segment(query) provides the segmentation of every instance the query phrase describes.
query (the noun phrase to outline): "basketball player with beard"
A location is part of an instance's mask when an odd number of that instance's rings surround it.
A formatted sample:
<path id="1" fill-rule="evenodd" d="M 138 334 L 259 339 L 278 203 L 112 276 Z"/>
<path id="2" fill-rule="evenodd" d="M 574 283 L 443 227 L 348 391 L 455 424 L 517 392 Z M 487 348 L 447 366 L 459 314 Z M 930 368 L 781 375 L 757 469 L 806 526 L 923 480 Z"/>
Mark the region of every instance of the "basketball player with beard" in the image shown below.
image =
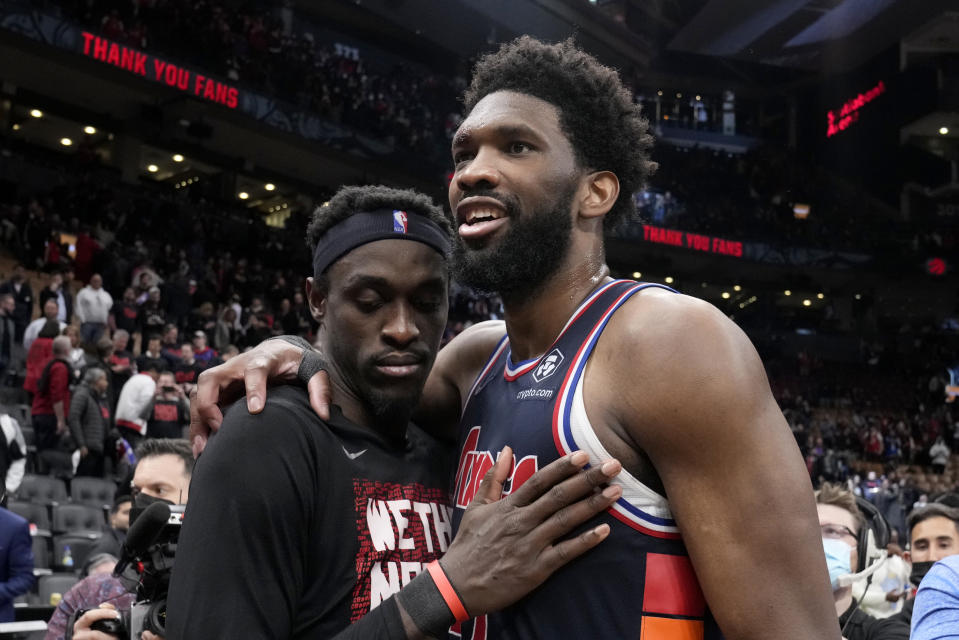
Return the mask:
<path id="1" fill-rule="evenodd" d="M 617 74 L 568 42 L 549 45 L 524 36 L 480 60 L 465 96 L 465 118 L 453 140 L 454 175 L 449 186 L 449 202 L 458 227 L 455 274 L 462 283 L 503 296 L 506 321 L 482 323 L 467 329 L 438 354 L 416 413 L 417 422 L 439 436 L 458 433 L 459 457 L 453 501 L 457 523 L 498 450 L 508 443 L 516 454 L 507 489 L 515 489 L 537 469 L 577 448 L 588 452 L 592 461 L 615 456 L 625 469 L 614 482 L 623 488 L 623 497 L 587 524 L 607 523 L 612 531 L 603 544 L 556 572 L 541 588 L 502 612 L 478 617 L 453 631 L 461 638 L 643 637 L 651 638 L 839 638 L 810 480 L 795 442 L 772 395 L 758 354 L 742 331 L 711 305 L 660 286 L 612 279 L 605 263 L 603 231 L 634 211 L 632 197 L 653 169 L 647 123 Z M 216 402 L 246 390 L 251 411 L 262 408 L 268 381 L 286 381 L 303 357 L 297 347 L 275 340 L 201 376 L 195 411 L 194 450 L 202 449 L 208 427 L 218 428 L 221 417 Z M 309 380 L 311 403 L 321 415 L 328 410 L 323 374 Z"/>

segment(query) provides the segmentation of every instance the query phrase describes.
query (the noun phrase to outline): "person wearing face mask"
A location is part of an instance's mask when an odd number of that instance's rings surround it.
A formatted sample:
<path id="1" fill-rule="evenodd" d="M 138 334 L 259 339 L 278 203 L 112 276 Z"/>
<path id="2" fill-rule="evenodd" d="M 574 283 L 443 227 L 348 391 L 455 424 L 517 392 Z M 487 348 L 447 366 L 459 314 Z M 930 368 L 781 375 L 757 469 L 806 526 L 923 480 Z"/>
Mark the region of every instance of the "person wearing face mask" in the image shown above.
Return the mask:
<path id="1" fill-rule="evenodd" d="M 133 496 L 130 524 L 153 502 L 164 502 L 168 504 L 186 504 L 189 496 L 189 486 L 193 471 L 194 461 L 191 448 L 186 440 L 174 439 L 149 439 L 141 443 L 136 449 L 137 463 L 131 484 Z M 77 583 L 64 595 L 49 621 L 45 640 L 63 640 L 73 616 L 80 609 L 95 609 L 104 603 L 113 605 L 118 610 L 129 609 L 135 599 L 135 594 L 128 591 L 122 583 L 110 573 L 89 576 Z M 88 631 L 91 620 L 84 616 L 73 626 L 74 638 L 82 638 L 81 631 Z M 97 618 L 92 612 L 89 616 Z"/>
<path id="2" fill-rule="evenodd" d="M 909 532 L 910 548 L 903 556 L 912 565 L 909 581 L 914 590 L 918 588 L 925 575 L 936 562 L 947 557 L 959 554 L 959 510 L 942 504 L 930 503 L 925 506 L 913 510 L 908 517 L 907 526 Z M 910 626 L 912 622 L 915 599 L 909 599 L 904 604 L 902 611 L 895 616 Z"/>
<path id="3" fill-rule="evenodd" d="M 866 545 L 868 538 L 865 527 L 869 526 L 852 493 L 832 484 L 826 483 L 816 493 L 817 508 L 827 566 L 832 586 L 836 613 L 843 636 L 846 640 L 908 640 L 910 627 L 902 621 L 894 618 L 877 619 L 863 612 L 852 594 L 852 582 L 869 574 L 876 564 L 884 559 L 876 559 L 874 555 L 860 553 L 860 547 Z M 861 558 L 865 559 L 860 568 Z"/>

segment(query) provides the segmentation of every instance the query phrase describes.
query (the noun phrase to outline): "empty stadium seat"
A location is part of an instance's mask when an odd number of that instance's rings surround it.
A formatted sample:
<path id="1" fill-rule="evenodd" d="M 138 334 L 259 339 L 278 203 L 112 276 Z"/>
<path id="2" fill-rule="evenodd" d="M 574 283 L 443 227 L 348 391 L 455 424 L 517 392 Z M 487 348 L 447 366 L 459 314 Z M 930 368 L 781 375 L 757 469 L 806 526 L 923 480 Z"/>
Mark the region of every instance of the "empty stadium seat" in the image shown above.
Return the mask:
<path id="1" fill-rule="evenodd" d="M 71 483 L 71 501 L 76 504 L 81 504 L 95 507 L 112 506 L 117 487 L 115 483 L 106 479 L 89 477 L 75 477 Z"/>
<path id="2" fill-rule="evenodd" d="M 97 537 L 102 531 L 105 523 L 102 509 L 80 504 L 62 504 L 53 507 L 51 521 L 52 530 L 56 533 L 79 532 L 89 533 L 93 537 Z"/>
<path id="3" fill-rule="evenodd" d="M 39 602 L 42 604 L 49 604 L 51 595 L 58 592 L 63 597 L 78 580 L 77 576 L 72 573 L 52 573 L 54 574 L 41 576 L 38 579 L 38 584 Z"/>
<path id="4" fill-rule="evenodd" d="M 53 537 L 53 557 L 52 566 L 60 571 L 79 571 L 83 566 L 91 550 L 97 543 L 99 539 L 90 537 L 85 533 L 78 534 L 68 533 Z M 71 565 L 64 564 L 67 546 L 70 548 Z"/>
<path id="5" fill-rule="evenodd" d="M 11 500 L 8 504 L 8 509 L 24 518 L 29 522 L 35 525 L 39 535 L 48 535 L 51 529 L 51 525 L 48 507 L 42 504 L 22 501 L 15 501 Z"/>
<path id="6" fill-rule="evenodd" d="M 32 548 L 34 556 L 34 569 L 49 569 L 51 565 L 50 560 L 50 546 L 49 539 L 44 537 L 34 537 L 32 540 Z"/>
<path id="7" fill-rule="evenodd" d="M 25 475 L 16 496 L 19 500 L 45 504 L 57 504 L 67 502 L 68 496 L 65 483 L 61 479 L 40 475 Z"/>

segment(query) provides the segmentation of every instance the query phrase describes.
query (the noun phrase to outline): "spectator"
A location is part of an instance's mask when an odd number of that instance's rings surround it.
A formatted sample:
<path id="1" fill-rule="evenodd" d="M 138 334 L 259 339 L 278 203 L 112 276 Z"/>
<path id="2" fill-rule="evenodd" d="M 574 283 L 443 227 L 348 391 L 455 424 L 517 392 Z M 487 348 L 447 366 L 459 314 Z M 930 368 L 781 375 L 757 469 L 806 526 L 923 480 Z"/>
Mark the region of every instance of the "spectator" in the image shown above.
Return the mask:
<path id="1" fill-rule="evenodd" d="M 112 296 L 102 287 L 102 277 L 98 274 L 93 274 L 88 285 L 77 294 L 77 305 L 76 314 L 81 324 L 80 330 L 83 342 L 87 344 L 95 344 L 106 329 L 108 325 L 110 311 L 113 306 Z"/>
<path id="2" fill-rule="evenodd" d="M 188 402 L 182 388 L 176 384 L 174 373 L 165 371 L 159 375 L 153 401 L 145 413 L 147 417 L 147 424 L 146 437 L 151 438 L 184 438 L 184 429 L 189 423 L 190 415 Z"/>
<path id="3" fill-rule="evenodd" d="M 75 325 L 69 325 L 63 329 L 63 335 L 69 338 L 71 347 L 69 355 L 70 364 L 75 377 L 79 374 L 86 362 L 86 353 L 81 346 L 80 333 L 79 328 Z M 71 384 L 77 381 L 73 378 Z"/>
<path id="4" fill-rule="evenodd" d="M 37 447 L 39 451 L 56 448 L 59 436 L 66 433 L 67 425 L 66 419 L 70 406 L 70 397 L 69 384 L 72 374 L 69 362 L 70 340 L 67 336 L 58 336 L 52 340 L 52 359 L 45 364 L 36 386 L 37 390 L 33 400 L 31 409 L 32 421 L 36 435 Z"/>
<path id="5" fill-rule="evenodd" d="M 932 462 L 932 467 L 936 474 L 942 475 L 949 460 L 951 452 L 943 437 L 939 436 L 929 451 L 929 455 Z"/>
<path id="6" fill-rule="evenodd" d="M 175 324 L 169 323 L 164 326 L 160 346 L 161 355 L 165 361 L 167 368 L 172 368 L 180 361 L 180 343 L 178 339 L 178 329 Z"/>
<path id="7" fill-rule="evenodd" d="M 115 303 L 111 309 L 109 321 L 110 327 L 112 331 L 123 330 L 132 335 L 139 331 L 139 326 L 137 321 L 138 311 L 134 289 L 129 287 L 124 290 L 123 296 L 121 301 Z"/>
<path id="8" fill-rule="evenodd" d="M 110 510 L 109 519 L 109 527 L 90 551 L 90 556 L 100 553 L 110 554 L 116 558 L 120 558 L 122 545 L 125 541 L 130 522 L 130 512 L 132 505 L 132 497 L 127 493 L 123 493 L 116 496 Z"/>
<path id="9" fill-rule="evenodd" d="M 45 366 L 52 357 L 52 350 L 53 340 L 60 335 L 59 325 L 56 320 L 47 320 L 36 339 L 32 343 L 26 359 L 26 373 L 23 388 L 30 394 L 31 398 L 37 393 L 37 383 Z"/>
<path id="10" fill-rule="evenodd" d="M 152 286 L 148 291 L 148 296 L 141 306 L 138 313 L 138 324 L 139 330 L 144 336 L 153 333 L 160 334 L 166 323 L 166 316 L 161 304 L 161 292 L 158 286 Z"/>
<path id="11" fill-rule="evenodd" d="M 0 286 L 0 293 L 9 293 L 14 295 L 16 306 L 13 316 L 15 322 L 17 341 L 21 341 L 25 330 L 30 321 L 33 311 L 34 304 L 32 287 L 26 279 L 25 269 L 22 264 L 16 264 L 11 278 Z"/>
<path id="12" fill-rule="evenodd" d="M 221 352 L 226 346 L 235 343 L 237 332 L 235 328 L 236 318 L 236 311 L 231 307 L 225 307 L 221 312 L 214 329 L 214 347 Z"/>
<path id="13" fill-rule="evenodd" d="M 218 360 L 218 353 L 207 345 L 207 335 L 203 330 L 194 331 L 193 337 L 194 357 L 205 368 L 216 364 Z"/>
<path id="14" fill-rule="evenodd" d="M 104 473 L 104 452 L 107 435 L 109 430 L 108 379 L 106 371 L 100 368 L 91 368 L 85 373 L 81 383 L 76 390 L 71 400 L 69 416 L 69 424 L 75 445 L 80 451 L 80 461 L 75 473 L 79 476 L 103 477 Z"/>
<path id="15" fill-rule="evenodd" d="M 959 636 L 959 556 L 953 555 L 936 563 L 923 580 L 917 592 L 911 640 L 956 640 Z"/>
<path id="16" fill-rule="evenodd" d="M 862 611 L 852 596 L 851 582 L 846 582 L 848 577 L 865 568 L 859 566 L 858 546 L 861 541 L 860 530 L 868 525 L 857 504 L 853 494 L 827 482 L 816 494 L 817 506 L 829 574 L 832 584 L 836 612 L 843 635 L 848 640 L 909 640 L 909 627 L 900 620 L 892 618 L 878 620 Z"/>
<path id="17" fill-rule="evenodd" d="M 6 623 L 15 621 L 14 600 L 17 596 L 27 593 L 34 583 L 34 559 L 28 521 L 4 508 L 0 508 L 0 622 Z"/>
<path id="18" fill-rule="evenodd" d="M 127 348 L 129 340 L 129 333 L 122 329 L 117 329 L 113 336 L 113 351 L 109 360 L 111 375 L 111 388 L 114 396 L 111 400 L 111 406 L 115 407 L 116 401 L 119 391 L 135 371 L 133 355 Z"/>
<path id="19" fill-rule="evenodd" d="M 136 448 L 145 436 L 147 429 L 147 420 L 143 417 L 148 414 L 148 409 L 156 392 L 156 383 L 159 373 L 158 360 L 150 359 L 145 362 L 145 368 L 140 370 L 128 380 L 121 390 L 116 409 L 116 426 L 121 436 L 127 440 L 131 447 Z"/>
<path id="20" fill-rule="evenodd" d="M 181 345 L 180 353 L 181 355 L 180 360 L 174 368 L 175 381 L 181 387 L 185 394 L 189 395 L 195 384 L 199 373 L 204 369 L 196 360 L 193 353 L 193 344 L 186 342 Z"/>
<path id="21" fill-rule="evenodd" d="M 13 362 L 15 350 L 16 326 L 13 316 L 16 304 L 14 296 L 9 293 L 0 293 L 0 383 L 5 382 L 7 373 Z"/>
<path id="22" fill-rule="evenodd" d="M 150 334 L 147 339 L 147 346 L 144 352 L 136 358 L 137 371 L 145 371 L 151 364 L 155 370 L 161 371 L 166 369 L 166 359 L 162 357 L 161 344 L 161 337 L 157 334 Z"/>
<path id="23" fill-rule="evenodd" d="M 65 283 L 65 272 L 57 271 L 50 276 L 50 281 L 47 287 L 41 290 L 39 296 L 39 304 L 44 305 L 47 300 L 55 300 L 58 306 L 57 319 L 64 324 L 69 324 L 73 315 L 73 299 L 68 287 Z"/>
<path id="24" fill-rule="evenodd" d="M 54 320 L 58 322 L 58 334 L 66 328 L 66 324 L 58 319 L 59 311 L 59 307 L 55 299 L 48 299 L 42 304 L 43 316 L 31 322 L 26 328 L 24 333 L 23 344 L 25 350 L 29 352 L 31 345 L 48 320 Z"/>

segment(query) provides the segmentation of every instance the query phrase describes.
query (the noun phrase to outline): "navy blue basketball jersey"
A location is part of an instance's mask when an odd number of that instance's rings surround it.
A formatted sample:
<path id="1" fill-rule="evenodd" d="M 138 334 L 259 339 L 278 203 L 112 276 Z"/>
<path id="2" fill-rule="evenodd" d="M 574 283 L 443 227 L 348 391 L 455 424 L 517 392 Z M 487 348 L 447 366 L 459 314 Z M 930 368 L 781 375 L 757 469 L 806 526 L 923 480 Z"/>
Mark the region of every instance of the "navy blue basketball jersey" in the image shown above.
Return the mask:
<path id="1" fill-rule="evenodd" d="M 577 533 L 605 522 L 612 528 L 609 537 L 597 547 L 562 568 L 529 596 L 504 610 L 471 620 L 451 629 L 452 637 L 467 640 L 507 639 L 604 638 L 647 640 L 712 640 L 722 638 L 710 614 L 666 499 L 623 470 L 615 482 L 623 487 L 623 496 L 609 510 L 587 523 Z M 513 364 L 506 335 L 500 342 L 472 387 L 461 421 L 460 455 L 455 478 L 454 531 L 498 452 L 507 444 L 514 449 L 514 466 L 503 493 L 508 494 L 523 484 L 536 470 L 578 449 L 589 453 L 591 464 L 610 457 L 589 424 L 583 400 L 583 375 L 589 356 L 613 313 L 640 290 L 657 285 L 618 280 L 599 286 L 576 310 L 555 342 L 537 359 Z"/>

